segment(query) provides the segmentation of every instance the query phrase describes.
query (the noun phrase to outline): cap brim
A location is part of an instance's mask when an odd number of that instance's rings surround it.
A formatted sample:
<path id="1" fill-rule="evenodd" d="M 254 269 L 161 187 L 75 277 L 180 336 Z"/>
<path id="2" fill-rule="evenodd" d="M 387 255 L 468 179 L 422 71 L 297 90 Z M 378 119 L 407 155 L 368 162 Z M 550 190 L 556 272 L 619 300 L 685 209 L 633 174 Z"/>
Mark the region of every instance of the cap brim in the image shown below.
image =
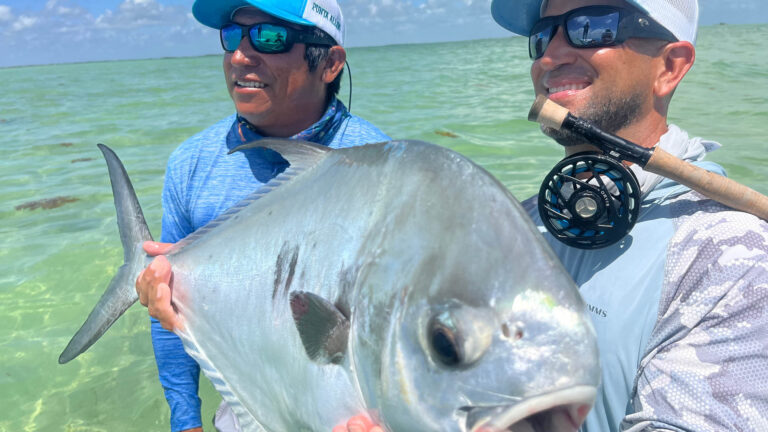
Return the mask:
<path id="1" fill-rule="evenodd" d="M 496 22 L 504 28 L 520 35 L 528 36 L 533 26 L 539 18 L 542 0 L 492 0 L 491 9 L 492 16 Z"/>
<path id="2" fill-rule="evenodd" d="M 272 4 L 264 3 L 258 0 L 196 0 L 192 9 L 193 16 L 202 24 L 212 28 L 219 29 L 231 21 L 232 15 L 236 10 L 242 7 L 254 7 L 270 15 L 285 21 L 301 25 L 311 26 L 315 26 L 315 24 L 305 19 L 280 9 L 276 7 Z"/>

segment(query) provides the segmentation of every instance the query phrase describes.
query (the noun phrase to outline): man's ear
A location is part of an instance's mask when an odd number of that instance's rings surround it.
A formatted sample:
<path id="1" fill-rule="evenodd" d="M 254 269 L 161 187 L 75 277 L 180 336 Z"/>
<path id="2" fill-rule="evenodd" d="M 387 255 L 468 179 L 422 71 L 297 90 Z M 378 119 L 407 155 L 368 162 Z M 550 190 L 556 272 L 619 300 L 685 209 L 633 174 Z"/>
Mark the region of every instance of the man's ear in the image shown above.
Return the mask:
<path id="1" fill-rule="evenodd" d="M 654 93 L 658 98 L 665 99 L 671 96 L 680 82 L 693 65 L 695 58 L 695 47 L 689 42 L 681 41 L 667 44 L 663 47 L 659 56 L 660 60 L 659 65 L 661 69 L 657 75 L 654 87 Z"/>
<path id="2" fill-rule="evenodd" d="M 322 79 L 326 84 L 331 83 L 339 74 L 342 70 L 346 61 L 346 52 L 343 47 L 336 45 L 330 48 L 323 68 Z"/>

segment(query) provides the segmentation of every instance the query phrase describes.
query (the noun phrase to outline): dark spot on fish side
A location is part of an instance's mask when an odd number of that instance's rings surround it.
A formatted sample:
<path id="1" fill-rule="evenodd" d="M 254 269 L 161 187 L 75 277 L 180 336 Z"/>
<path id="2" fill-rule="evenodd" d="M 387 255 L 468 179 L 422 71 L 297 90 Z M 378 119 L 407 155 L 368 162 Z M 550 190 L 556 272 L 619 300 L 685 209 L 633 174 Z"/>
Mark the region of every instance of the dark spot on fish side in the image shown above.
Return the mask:
<path id="1" fill-rule="evenodd" d="M 68 203 L 79 201 L 79 198 L 72 197 L 66 196 L 60 196 L 58 197 L 50 198 L 32 201 L 16 206 L 15 210 L 19 211 L 24 210 L 28 210 L 45 209 L 45 210 L 57 208 L 62 206 Z"/>
<path id="2" fill-rule="evenodd" d="M 291 248 L 285 243 L 277 257 L 272 297 L 274 301 L 277 297 L 278 293 L 283 282 L 283 274 L 286 269 L 287 271 L 287 277 L 286 277 L 283 291 L 286 295 L 289 291 L 295 274 L 298 258 L 299 251 L 298 247 Z M 290 254 L 290 261 L 287 259 Z M 288 268 L 285 269 L 286 264 Z"/>
<path id="3" fill-rule="evenodd" d="M 453 138 L 458 138 L 459 136 L 451 132 L 445 131 L 435 130 L 434 133 L 438 135 Z"/>
<path id="4" fill-rule="evenodd" d="M 87 158 L 82 158 L 74 159 L 70 162 L 73 163 L 86 162 L 94 160 L 94 158 L 86 157 Z"/>
<path id="5" fill-rule="evenodd" d="M 298 260 L 298 254 L 299 250 L 297 248 L 293 250 L 293 254 L 289 266 L 289 272 L 286 281 L 284 290 L 286 293 L 290 291 L 290 287 L 292 283 L 295 273 L 296 267 Z"/>
<path id="6" fill-rule="evenodd" d="M 66 142 L 58 144 L 63 147 L 72 147 L 73 145 L 73 143 L 69 142 Z"/>
<path id="7" fill-rule="evenodd" d="M 275 271 L 275 276 L 273 286 L 273 290 L 272 297 L 273 301 L 276 299 L 282 277 L 283 259 L 283 250 L 278 254 Z"/>
<path id="8" fill-rule="evenodd" d="M 6 123 L 9 121 L 6 119 L 0 119 L 0 123 Z"/>

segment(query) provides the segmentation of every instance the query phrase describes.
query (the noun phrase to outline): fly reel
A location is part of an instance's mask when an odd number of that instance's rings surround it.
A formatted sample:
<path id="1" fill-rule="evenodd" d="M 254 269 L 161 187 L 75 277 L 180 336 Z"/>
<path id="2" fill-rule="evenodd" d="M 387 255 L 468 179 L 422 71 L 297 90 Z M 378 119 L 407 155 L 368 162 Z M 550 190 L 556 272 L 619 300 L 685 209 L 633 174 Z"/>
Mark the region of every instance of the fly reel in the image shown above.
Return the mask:
<path id="1" fill-rule="evenodd" d="M 618 160 L 604 154 L 585 152 L 568 157 L 559 162 L 544 179 L 538 197 L 538 210 L 545 227 L 558 240 L 570 246 L 583 249 L 595 249 L 608 246 L 622 239 L 632 228 L 637 220 L 641 199 L 640 187 L 634 174 Z"/>

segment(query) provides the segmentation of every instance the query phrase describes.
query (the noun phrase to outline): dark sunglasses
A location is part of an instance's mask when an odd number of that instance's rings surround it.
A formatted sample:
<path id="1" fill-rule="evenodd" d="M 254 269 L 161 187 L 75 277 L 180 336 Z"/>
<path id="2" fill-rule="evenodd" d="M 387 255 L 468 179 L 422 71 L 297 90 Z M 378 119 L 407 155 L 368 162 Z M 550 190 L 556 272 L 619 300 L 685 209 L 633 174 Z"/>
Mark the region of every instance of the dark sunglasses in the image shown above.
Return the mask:
<path id="1" fill-rule="evenodd" d="M 272 54 L 282 53 L 290 51 L 295 43 L 301 43 L 331 46 L 337 44 L 327 36 L 319 37 L 311 31 L 303 31 L 277 24 L 261 23 L 246 26 L 235 23 L 229 23 L 220 29 L 220 37 L 222 48 L 227 52 L 234 52 L 239 46 L 246 33 L 253 49 L 259 53 Z"/>
<path id="2" fill-rule="evenodd" d="M 669 41 L 677 41 L 676 37 L 669 31 L 651 18 L 644 14 L 630 9 L 608 6 L 588 6 L 575 9 L 561 15 L 541 18 L 533 27 L 529 39 L 529 54 L 533 61 L 543 56 L 549 44 L 556 34 L 559 27 L 564 29 L 566 39 L 570 45 L 576 48 L 597 48 L 618 45 L 633 37 L 659 39 Z"/>

